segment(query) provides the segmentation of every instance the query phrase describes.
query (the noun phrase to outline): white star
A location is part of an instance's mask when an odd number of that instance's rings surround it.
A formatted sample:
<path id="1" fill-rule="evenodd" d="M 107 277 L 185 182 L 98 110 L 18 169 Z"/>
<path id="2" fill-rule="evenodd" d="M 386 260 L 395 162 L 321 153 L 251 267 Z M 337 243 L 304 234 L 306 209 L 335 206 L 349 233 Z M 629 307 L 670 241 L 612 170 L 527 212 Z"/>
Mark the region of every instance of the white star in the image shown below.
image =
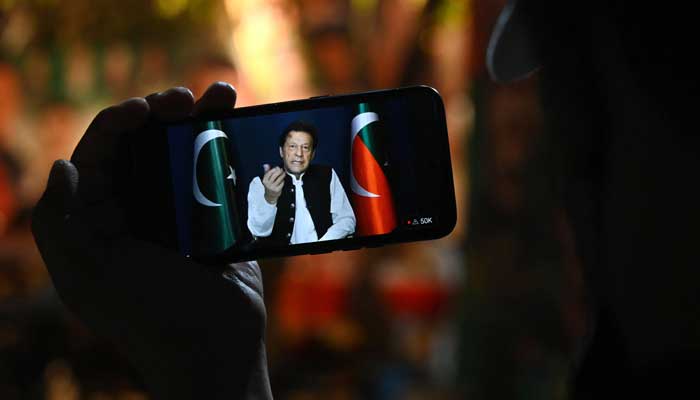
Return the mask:
<path id="1" fill-rule="evenodd" d="M 229 165 L 230 173 L 228 177 L 225 179 L 230 179 L 233 181 L 234 185 L 236 184 L 236 180 L 237 180 L 235 172 L 233 168 Z"/>

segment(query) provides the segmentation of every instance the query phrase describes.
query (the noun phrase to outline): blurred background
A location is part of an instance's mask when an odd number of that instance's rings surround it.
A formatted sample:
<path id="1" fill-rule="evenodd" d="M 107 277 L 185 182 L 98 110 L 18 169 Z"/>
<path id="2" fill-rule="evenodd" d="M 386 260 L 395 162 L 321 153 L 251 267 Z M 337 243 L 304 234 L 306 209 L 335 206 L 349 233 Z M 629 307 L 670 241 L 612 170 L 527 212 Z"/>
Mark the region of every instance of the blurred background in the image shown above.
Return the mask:
<path id="1" fill-rule="evenodd" d="M 140 380 L 128 363 L 108 342 L 93 336 L 60 304 L 29 232 L 31 209 L 42 193 L 53 159 L 67 158 L 95 114 L 107 105 L 179 85 L 188 86 L 198 97 L 212 81 L 228 81 L 238 89 L 238 106 L 424 83 L 441 92 L 446 106 L 458 207 L 458 226 L 449 237 L 431 242 L 333 254 L 262 261 L 268 317 L 268 357 L 273 391 L 277 399 L 564 399 L 586 316 L 580 269 L 567 221 L 552 186 L 550 142 L 539 103 L 537 75 L 508 87 L 489 82 L 484 65 L 485 46 L 503 0 L 0 0 L 0 399 L 16 399 L 149 399 Z"/>

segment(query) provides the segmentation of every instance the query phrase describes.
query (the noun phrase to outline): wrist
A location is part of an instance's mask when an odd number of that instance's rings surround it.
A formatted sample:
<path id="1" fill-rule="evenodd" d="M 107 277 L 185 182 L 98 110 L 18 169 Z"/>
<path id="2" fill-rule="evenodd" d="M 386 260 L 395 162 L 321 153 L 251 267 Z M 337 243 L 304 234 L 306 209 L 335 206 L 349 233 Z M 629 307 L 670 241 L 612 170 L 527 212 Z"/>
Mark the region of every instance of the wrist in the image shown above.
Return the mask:
<path id="1" fill-rule="evenodd" d="M 272 197 L 265 194 L 264 197 L 267 203 L 271 205 L 276 205 L 278 197 Z"/>
<path id="2" fill-rule="evenodd" d="M 273 400 L 269 378 L 265 344 L 262 339 L 259 346 L 259 356 L 256 361 L 256 365 L 251 374 L 245 399 L 254 400 Z"/>
<path id="3" fill-rule="evenodd" d="M 151 369 L 144 374 L 144 378 L 151 394 L 154 399 L 183 400 L 197 398 L 202 398 L 218 400 L 240 399 L 249 400 L 273 400 L 268 373 L 266 352 L 264 341 L 261 339 L 256 351 L 248 353 L 244 351 L 229 355 L 223 360 L 216 356 L 186 358 L 187 362 L 181 359 L 174 363 L 160 364 L 158 369 Z"/>

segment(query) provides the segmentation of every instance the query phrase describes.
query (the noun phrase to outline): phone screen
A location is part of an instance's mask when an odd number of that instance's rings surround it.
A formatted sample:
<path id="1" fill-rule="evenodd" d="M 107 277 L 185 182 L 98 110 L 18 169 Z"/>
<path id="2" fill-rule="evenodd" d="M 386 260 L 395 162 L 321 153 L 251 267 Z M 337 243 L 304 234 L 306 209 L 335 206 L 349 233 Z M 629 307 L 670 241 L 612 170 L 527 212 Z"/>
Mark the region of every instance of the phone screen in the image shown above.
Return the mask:
<path id="1" fill-rule="evenodd" d="M 167 131 L 178 247 L 184 255 L 204 259 L 215 257 L 231 260 L 320 252 L 428 238 L 446 234 L 454 225 L 454 193 L 442 104 L 434 90 L 422 87 L 324 98 L 237 109 L 229 115 L 209 117 L 168 126 Z"/>

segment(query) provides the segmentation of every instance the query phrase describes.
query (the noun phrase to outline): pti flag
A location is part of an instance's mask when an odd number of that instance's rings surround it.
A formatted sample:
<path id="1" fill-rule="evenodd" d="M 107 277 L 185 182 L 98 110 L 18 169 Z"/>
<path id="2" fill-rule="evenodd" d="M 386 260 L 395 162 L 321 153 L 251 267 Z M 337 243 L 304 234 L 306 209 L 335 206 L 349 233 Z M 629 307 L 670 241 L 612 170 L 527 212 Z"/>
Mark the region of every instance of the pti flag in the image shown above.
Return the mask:
<path id="1" fill-rule="evenodd" d="M 383 168 L 387 161 L 383 148 L 384 138 L 379 123 L 379 117 L 375 112 L 371 112 L 368 103 L 360 103 L 358 113 L 351 121 L 351 180 L 352 196 L 357 222 L 357 235 L 372 235 L 389 233 L 397 226 L 397 222 L 391 189 Z"/>
<path id="2" fill-rule="evenodd" d="M 194 140 L 193 171 L 192 193 L 194 197 L 193 210 L 192 236 L 193 252 L 195 256 L 209 256 L 218 254 L 232 247 L 240 237 L 240 226 L 235 198 L 236 178 L 230 155 L 229 141 L 227 135 L 222 131 L 220 122 L 215 121 L 206 123 L 199 128 Z"/>

